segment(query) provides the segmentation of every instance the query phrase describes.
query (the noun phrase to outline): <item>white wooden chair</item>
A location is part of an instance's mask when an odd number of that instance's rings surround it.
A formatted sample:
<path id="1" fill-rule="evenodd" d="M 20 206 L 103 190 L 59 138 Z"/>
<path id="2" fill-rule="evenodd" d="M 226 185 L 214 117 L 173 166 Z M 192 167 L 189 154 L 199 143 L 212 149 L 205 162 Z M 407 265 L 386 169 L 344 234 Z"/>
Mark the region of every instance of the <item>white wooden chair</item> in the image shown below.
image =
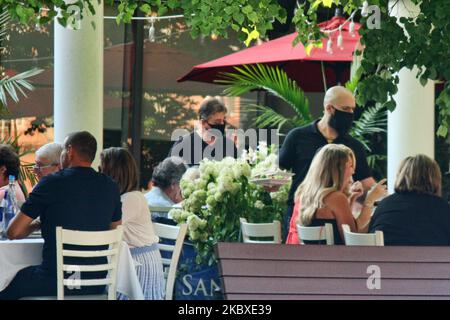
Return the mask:
<path id="1" fill-rule="evenodd" d="M 384 246 L 384 235 L 382 231 L 377 231 L 374 233 L 357 233 L 351 232 L 350 228 L 347 224 L 343 224 L 342 226 L 344 234 L 344 240 L 346 245 L 351 246 Z"/>
<path id="2" fill-rule="evenodd" d="M 80 231 L 66 230 L 61 227 L 56 227 L 57 265 L 57 300 L 64 300 L 64 286 L 72 286 L 76 285 L 83 286 L 106 285 L 108 286 L 107 300 L 116 300 L 116 288 L 118 261 L 122 240 L 123 230 L 122 226 L 118 226 L 116 229 L 107 231 L 98 232 Z M 91 271 L 108 271 L 106 278 L 85 280 L 75 279 L 64 279 L 64 271 L 88 272 Z M 99 257 L 108 257 L 108 263 L 101 265 L 72 265 L 64 264 L 64 257 L 82 257 L 86 258 Z M 66 244 L 81 246 L 98 246 L 107 245 L 110 247 L 105 250 L 91 251 L 69 250 L 62 248 Z M 99 299 L 103 297 L 101 296 L 78 296 L 74 299 Z"/>
<path id="3" fill-rule="evenodd" d="M 327 223 L 323 226 L 302 226 L 297 223 L 297 230 L 300 244 L 306 244 L 302 241 L 324 241 L 325 239 L 327 245 L 334 245 L 334 237 L 332 224 Z"/>
<path id="4" fill-rule="evenodd" d="M 248 223 L 245 218 L 240 218 L 240 222 L 243 242 L 246 243 L 270 243 L 281 244 L 281 225 L 279 221 L 274 221 L 271 223 Z M 254 240 L 251 238 L 270 238 L 274 240 Z"/>
<path id="5" fill-rule="evenodd" d="M 23 300 L 62 300 L 116 300 L 116 289 L 118 262 L 122 242 L 123 230 L 122 226 L 118 226 L 116 229 L 105 231 L 77 231 L 64 229 L 61 227 L 56 227 L 57 284 L 57 296 L 39 297 L 27 297 L 21 299 Z M 91 295 L 75 295 L 65 296 L 64 287 L 98 286 L 99 285 L 108 285 L 108 290 L 107 294 Z M 107 257 L 109 263 L 98 265 L 76 265 L 64 263 L 64 257 L 90 258 Z M 106 277 L 99 279 L 64 279 L 64 272 L 75 272 L 79 274 L 81 272 L 100 272 L 102 271 L 107 272 Z M 71 250 L 62 248 L 65 244 L 80 246 L 110 246 L 106 249 L 93 251 L 89 250 Z"/>
<path id="6" fill-rule="evenodd" d="M 151 213 L 155 212 L 156 213 L 163 213 L 167 214 L 169 211 L 173 209 L 173 207 L 157 206 L 149 206 L 149 209 Z"/>
<path id="7" fill-rule="evenodd" d="M 164 270 L 164 274 L 166 282 L 166 300 L 172 300 L 177 268 L 179 259 L 186 234 L 187 230 L 187 224 L 183 224 L 179 226 L 175 226 L 158 223 L 153 223 L 154 230 L 156 235 L 161 239 L 175 240 L 175 244 L 165 244 L 159 243 L 158 247 L 161 253 L 164 252 L 171 254 L 171 258 L 162 258 Z"/>

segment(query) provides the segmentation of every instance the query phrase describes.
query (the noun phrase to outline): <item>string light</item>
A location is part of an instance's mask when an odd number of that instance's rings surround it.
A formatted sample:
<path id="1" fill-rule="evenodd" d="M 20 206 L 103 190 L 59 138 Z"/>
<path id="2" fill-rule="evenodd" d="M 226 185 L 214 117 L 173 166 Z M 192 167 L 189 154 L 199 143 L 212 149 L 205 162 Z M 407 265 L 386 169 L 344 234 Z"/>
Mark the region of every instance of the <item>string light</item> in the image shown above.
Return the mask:
<path id="1" fill-rule="evenodd" d="M 149 41 L 151 42 L 155 42 L 155 31 L 154 22 L 155 20 L 153 16 L 150 21 L 149 34 L 148 32 Z"/>
<path id="2" fill-rule="evenodd" d="M 333 48 L 332 50 L 333 45 L 333 41 L 332 41 L 331 37 L 330 37 L 327 42 L 327 47 L 326 52 L 330 54 L 334 53 L 333 52 Z"/>
<path id="3" fill-rule="evenodd" d="M 343 50 L 344 49 L 343 44 L 342 27 L 341 25 L 339 29 L 339 34 L 337 40 L 337 47 L 341 50 Z"/>
<path id="4" fill-rule="evenodd" d="M 369 13 L 369 8 L 368 8 L 369 6 L 368 1 L 364 1 L 363 4 L 361 11 L 361 15 L 364 17 L 367 17 Z"/>
<path id="5" fill-rule="evenodd" d="M 352 19 L 349 25 L 349 32 L 352 37 L 355 37 L 355 24 L 353 20 L 354 19 Z"/>
<path id="6" fill-rule="evenodd" d="M 137 17 L 132 17 L 131 20 L 154 20 L 155 22 L 157 21 L 169 19 L 183 18 L 186 16 L 182 15 L 173 15 L 169 16 L 155 16 Z M 104 16 L 104 19 L 111 20 L 115 20 L 118 18 L 115 16 Z"/>

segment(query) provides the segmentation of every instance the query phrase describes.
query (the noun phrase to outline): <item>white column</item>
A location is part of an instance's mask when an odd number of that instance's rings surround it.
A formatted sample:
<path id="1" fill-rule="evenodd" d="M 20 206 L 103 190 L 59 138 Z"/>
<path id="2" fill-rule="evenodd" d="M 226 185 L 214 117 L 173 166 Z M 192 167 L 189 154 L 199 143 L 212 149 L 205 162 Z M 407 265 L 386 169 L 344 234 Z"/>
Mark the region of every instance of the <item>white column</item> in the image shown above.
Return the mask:
<path id="1" fill-rule="evenodd" d="M 416 77 L 417 73 L 417 69 L 411 70 L 404 68 L 398 74 L 399 78 L 398 91 L 394 98 L 397 104 L 397 106 L 394 112 L 389 112 L 388 119 L 388 178 L 389 192 L 393 192 L 396 174 L 399 165 L 405 157 L 421 153 L 434 159 L 434 138 L 435 134 L 434 117 L 434 105 L 435 101 L 434 90 L 434 81 L 429 81 L 424 88 Z M 398 17 L 414 15 L 418 14 L 418 8 L 413 5 L 410 0 L 403 1 L 393 1 L 398 4 L 392 9 L 392 15 Z"/>
<path id="2" fill-rule="evenodd" d="M 91 1 L 96 13 L 93 17 L 86 8 L 83 17 L 78 26 L 78 31 L 69 27 L 65 28 L 55 21 L 54 54 L 54 106 L 55 142 L 62 142 L 68 133 L 85 130 L 94 135 L 97 140 L 97 152 L 96 163 L 98 163 L 98 155 L 103 145 L 103 15 L 103 2 Z"/>

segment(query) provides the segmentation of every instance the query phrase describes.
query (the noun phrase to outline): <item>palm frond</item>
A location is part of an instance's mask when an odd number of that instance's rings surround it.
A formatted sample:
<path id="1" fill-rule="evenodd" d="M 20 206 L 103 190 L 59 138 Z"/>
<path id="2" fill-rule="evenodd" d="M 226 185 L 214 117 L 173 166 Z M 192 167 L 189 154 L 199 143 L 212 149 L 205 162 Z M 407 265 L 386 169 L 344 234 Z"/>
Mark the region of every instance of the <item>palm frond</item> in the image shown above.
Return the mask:
<path id="1" fill-rule="evenodd" d="M 374 177 L 378 175 L 374 172 L 377 172 L 379 177 L 385 177 L 386 175 L 386 166 L 387 156 L 382 154 L 374 154 L 366 157 L 368 165 L 372 170 L 374 173 Z"/>
<path id="2" fill-rule="evenodd" d="M 257 116 L 253 123 L 256 127 L 260 128 L 275 127 L 280 131 L 283 126 L 295 127 L 303 124 L 306 121 L 301 121 L 301 118 L 297 117 L 292 118 L 288 118 L 277 112 L 268 106 L 256 105 L 251 104 L 246 106 L 246 110 L 249 112 L 256 112 Z"/>
<path id="3" fill-rule="evenodd" d="M 290 79 L 284 71 L 277 67 L 268 66 L 260 64 L 254 65 L 244 65 L 241 67 L 235 67 L 235 73 L 221 73 L 222 79 L 214 81 L 217 83 L 229 86 L 224 91 L 225 95 L 237 96 L 256 89 L 263 89 L 283 100 L 292 107 L 295 112 L 306 121 L 311 121 L 311 116 L 309 110 L 309 102 L 303 92 L 294 80 Z"/>
<path id="4" fill-rule="evenodd" d="M 380 104 L 374 105 L 376 106 L 366 108 L 359 119 L 354 121 L 354 124 L 352 128 L 351 135 L 362 142 L 367 141 L 366 137 L 375 133 L 386 132 L 387 124 L 387 111 L 385 107 Z M 366 145 L 365 147 L 370 151 L 370 150 Z"/>
<path id="5" fill-rule="evenodd" d="M 3 106 L 7 107 L 7 94 L 16 104 L 19 100 L 18 90 L 23 96 L 27 97 L 24 89 L 31 91 L 35 88 L 33 86 L 27 79 L 34 76 L 42 72 L 44 69 L 33 68 L 33 69 L 23 72 L 12 77 L 6 76 L 0 80 L 0 102 Z"/>

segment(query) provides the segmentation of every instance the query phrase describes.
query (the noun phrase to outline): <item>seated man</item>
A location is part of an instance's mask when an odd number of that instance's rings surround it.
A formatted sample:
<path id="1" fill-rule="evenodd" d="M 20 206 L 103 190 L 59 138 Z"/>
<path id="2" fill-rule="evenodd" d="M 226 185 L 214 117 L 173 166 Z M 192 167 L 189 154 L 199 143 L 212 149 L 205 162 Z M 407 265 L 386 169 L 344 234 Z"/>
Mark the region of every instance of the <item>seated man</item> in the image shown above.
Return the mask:
<path id="1" fill-rule="evenodd" d="M 104 231 L 116 228 L 121 222 L 122 213 L 119 190 L 117 184 L 104 174 L 98 173 L 90 167 L 95 157 L 97 146 L 95 138 L 89 133 L 84 131 L 71 134 L 66 137 L 61 156 L 61 162 L 63 170 L 43 178 L 35 187 L 22 207 L 20 212 L 12 222 L 7 231 L 8 239 L 20 239 L 26 237 L 38 228 L 39 224 L 35 219 L 40 218 L 40 226 L 45 243 L 43 249 L 43 261 L 41 265 L 28 267 L 19 271 L 7 288 L 0 292 L 0 299 L 15 299 L 32 296 L 56 296 L 57 285 L 56 270 L 56 226 L 61 226 L 66 229 L 85 231 Z M 85 287 L 75 290 L 68 290 L 67 294 L 94 294 L 103 293 L 104 285 L 94 287 Z M 105 263 L 104 259 L 94 259 L 93 264 L 100 264 Z M 82 273 L 81 278 L 88 278 Z"/>

